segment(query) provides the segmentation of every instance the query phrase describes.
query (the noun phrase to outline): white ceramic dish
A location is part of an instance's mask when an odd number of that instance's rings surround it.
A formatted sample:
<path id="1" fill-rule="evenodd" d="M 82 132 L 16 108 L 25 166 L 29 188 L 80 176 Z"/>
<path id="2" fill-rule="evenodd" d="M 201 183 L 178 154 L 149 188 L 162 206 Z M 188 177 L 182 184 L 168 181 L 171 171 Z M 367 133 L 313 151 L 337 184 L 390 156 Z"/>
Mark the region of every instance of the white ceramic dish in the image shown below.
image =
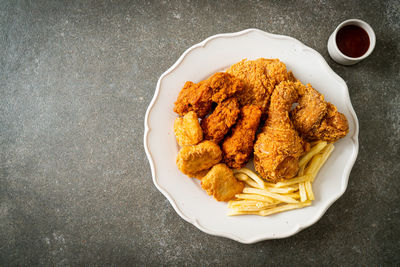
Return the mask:
<path id="1" fill-rule="evenodd" d="M 270 34 L 254 28 L 239 32 L 212 36 L 188 49 L 169 70 L 163 73 L 158 81 L 156 91 L 146 113 L 145 122 L 144 145 L 150 164 L 154 183 L 160 192 L 164 194 L 178 214 L 184 219 L 206 233 L 229 238 L 244 243 L 254 243 L 262 240 L 288 237 L 313 224 L 319 220 L 332 203 L 345 192 L 350 172 L 358 154 L 358 121 L 351 104 L 346 84 L 338 75 L 334 73 L 320 54 L 292 37 Z M 251 215 L 230 217 L 226 215 L 228 205 L 216 201 L 202 190 L 198 179 L 191 179 L 180 173 L 175 164 L 175 160 L 179 149 L 173 133 L 173 121 L 177 116 L 173 111 L 173 106 L 180 90 L 187 80 L 198 82 L 244 58 L 253 59 L 262 58 L 278 58 L 286 64 L 288 70 L 292 70 L 295 76 L 304 83 L 308 83 L 325 95 L 325 99 L 335 104 L 339 110 L 349 119 L 350 133 L 335 144 L 335 150 L 321 170 L 314 184 L 315 202 L 309 207 L 264 217 Z"/>

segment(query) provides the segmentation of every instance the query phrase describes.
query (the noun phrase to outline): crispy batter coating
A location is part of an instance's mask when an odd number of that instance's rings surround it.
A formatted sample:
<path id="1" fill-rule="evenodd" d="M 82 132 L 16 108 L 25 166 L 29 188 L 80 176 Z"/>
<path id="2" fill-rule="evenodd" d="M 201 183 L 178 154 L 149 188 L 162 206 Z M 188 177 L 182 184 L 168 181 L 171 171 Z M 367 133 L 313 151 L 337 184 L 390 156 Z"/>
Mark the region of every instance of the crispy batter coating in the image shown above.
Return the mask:
<path id="1" fill-rule="evenodd" d="M 323 118 L 327 111 L 327 105 L 324 99 L 324 96 L 317 91 L 308 84 L 305 86 L 299 82 L 296 82 L 295 85 L 300 97 L 298 101 L 299 104 L 291 111 L 291 118 L 294 126 L 300 133 L 304 134 L 310 131 L 314 126 L 317 123 Z"/>
<path id="2" fill-rule="evenodd" d="M 224 164 L 221 163 L 214 166 L 207 174 L 207 175 L 202 178 L 201 183 L 202 188 L 206 191 L 208 195 L 212 195 L 217 201 L 228 201 L 234 198 L 236 194 L 242 193 L 244 186 L 243 182 L 238 181 L 235 177 L 232 170 Z"/>
<path id="3" fill-rule="evenodd" d="M 261 109 L 263 115 L 266 113 L 269 105 L 270 97 L 275 86 L 281 82 L 288 79 L 288 75 L 285 64 L 277 59 L 270 59 L 260 58 L 256 60 L 243 60 L 231 66 L 226 72 L 229 73 L 240 79 L 244 85 L 244 90 L 238 92 L 237 97 L 242 106 L 250 104 L 258 105 Z"/>
<path id="4" fill-rule="evenodd" d="M 178 169 L 183 173 L 192 177 L 197 177 L 198 173 L 202 171 L 210 168 L 222 160 L 222 152 L 219 146 L 213 142 L 206 140 L 194 146 L 186 146 L 182 147 L 178 154 L 176 162 Z"/>
<path id="5" fill-rule="evenodd" d="M 263 132 L 258 135 L 254 148 L 254 159 L 255 169 L 266 179 L 272 182 L 276 182 L 280 180 L 294 177 L 297 173 L 299 168 L 298 161 L 304 151 L 303 147 L 304 143 L 302 139 L 294 128 L 289 118 L 289 111 L 292 105 L 297 99 L 298 95 L 292 82 L 285 81 L 279 84 L 275 89 L 271 97 L 271 104 L 268 113 L 268 118 L 263 128 Z"/>
<path id="6" fill-rule="evenodd" d="M 332 143 L 343 137 L 348 133 L 349 129 L 348 123 L 347 119 L 344 114 L 338 112 L 336 107 L 332 103 L 327 102 L 327 112 L 326 114 L 319 124 L 314 127 L 311 131 L 307 132 L 307 138 L 310 140 L 323 140 Z"/>
<path id="7" fill-rule="evenodd" d="M 199 118 L 203 118 L 211 111 L 212 105 L 212 99 L 213 89 L 209 86 L 209 82 L 206 80 L 196 84 L 190 81 L 186 82 L 184 86 L 180 92 L 174 106 L 174 111 L 180 115 L 180 116 L 184 116 L 187 112 L 192 111 L 196 112 Z"/>
<path id="8" fill-rule="evenodd" d="M 325 101 L 323 95 L 309 85 L 305 86 L 298 82 L 294 83 L 300 96 L 298 104 L 290 113 L 293 124 L 300 134 L 308 140 L 321 140 L 329 142 L 335 142 L 346 135 L 349 130 L 347 119 L 342 113 L 338 112 L 336 107 L 332 104 Z"/>
<path id="9" fill-rule="evenodd" d="M 244 87 L 242 81 L 230 74 L 221 72 L 218 72 L 207 79 L 196 84 L 190 81 L 186 82 L 179 94 L 174 106 L 174 111 L 182 116 L 191 111 L 195 111 L 199 118 L 203 118 L 212 110 L 212 102 L 220 103 L 226 99 L 232 97 L 237 93 L 242 91 Z"/>
<path id="10" fill-rule="evenodd" d="M 203 133 L 197 115 L 194 111 L 190 111 L 183 117 L 179 117 L 175 119 L 174 126 L 174 131 L 177 141 L 180 146 L 195 145 L 203 140 Z"/>
<path id="11" fill-rule="evenodd" d="M 256 132 L 260 122 L 261 112 L 260 107 L 253 105 L 249 105 L 242 107 L 238 121 L 232 130 L 232 134 L 225 139 L 222 144 L 223 158 L 224 161 L 229 167 L 238 169 L 244 166 L 249 160 L 252 155 L 255 137 Z"/>
<path id="12" fill-rule="evenodd" d="M 228 73 L 224 72 L 217 72 L 208 79 L 209 81 L 210 86 L 213 90 L 212 101 L 218 103 L 220 103 L 226 99 L 227 99 L 233 96 L 237 93 L 242 91 L 243 89 L 243 84 L 241 80 Z"/>
<path id="13" fill-rule="evenodd" d="M 213 112 L 213 113 L 201 121 L 201 126 L 203 130 L 205 140 L 210 140 L 216 143 L 218 143 L 223 140 L 224 136 L 228 133 L 229 129 L 234 125 L 239 115 L 240 110 L 238 101 L 234 98 L 229 98 L 218 105 Z"/>

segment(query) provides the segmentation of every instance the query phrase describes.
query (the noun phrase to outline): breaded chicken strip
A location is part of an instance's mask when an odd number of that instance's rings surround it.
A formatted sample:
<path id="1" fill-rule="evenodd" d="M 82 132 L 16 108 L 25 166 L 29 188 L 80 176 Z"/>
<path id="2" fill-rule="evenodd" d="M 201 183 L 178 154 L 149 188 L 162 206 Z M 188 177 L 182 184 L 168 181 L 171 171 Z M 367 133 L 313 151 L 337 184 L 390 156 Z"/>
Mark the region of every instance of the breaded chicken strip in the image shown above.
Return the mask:
<path id="1" fill-rule="evenodd" d="M 222 144 L 223 160 L 229 167 L 238 169 L 244 166 L 249 160 L 252 155 L 255 137 L 256 132 L 260 122 L 261 112 L 260 107 L 253 105 L 249 105 L 242 107 L 238 121 L 232 130 L 232 134 L 225 139 Z"/>
<path id="2" fill-rule="evenodd" d="M 228 133 L 229 129 L 234 125 L 238 117 L 240 110 L 238 101 L 234 98 L 229 98 L 218 105 L 213 112 L 213 113 L 201 121 L 201 126 L 203 130 L 205 140 L 210 140 L 216 143 L 218 143 L 223 140 L 224 136 Z"/>
<path id="3" fill-rule="evenodd" d="M 212 195 L 217 201 L 228 201 L 234 198 L 236 194 L 243 192 L 244 184 L 236 179 L 234 175 L 232 170 L 224 164 L 222 163 L 216 165 L 202 178 L 201 183 L 202 188 L 206 191 L 208 195 Z"/>
<path id="4" fill-rule="evenodd" d="M 177 141 L 180 146 L 195 145 L 203 140 L 203 133 L 197 115 L 194 111 L 190 111 L 183 117 L 179 117 L 175 119 L 174 126 L 174 131 Z"/>
<path id="5" fill-rule="evenodd" d="M 176 162 L 178 169 L 183 173 L 192 177 L 198 177 L 199 172 L 206 170 L 210 168 L 221 161 L 222 157 L 222 152 L 219 146 L 213 142 L 209 141 L 205 141 L 193 146 L 186 146 L 182 147 L 178 154 Z"/>
<path id="6" fill-rule="evenodd" d="M 176 103 L 175 101 L 174 112 L 178 113 L 180 116 L 184 116 L 187 112 L 192 111 L 196 112 L 199 118 L 203 118 L 211 111 L 212 105 L 212 97 L 213 91 L 211 87 L 209 86 L 209 82 L 206 80 L 196 84 L 190 81 L 186 82 L 179 94 Z"/>
<path id="7" fill-rule="evenodd" d="M 268 108 L 271 94 L 277 84 L 288 79 L 288 75 L 285 64 L 277 59 L 270 59 L 260 58 L 256 60 L 243 60 L 231 66 L 226 72 L 231 74 L 240 79 L 244 85 L 244 89 L 237 94 L 236 96 L 242 106 L 250 104 L 256 105 L 261 108 L 262 114 L 266 113 Z"/>

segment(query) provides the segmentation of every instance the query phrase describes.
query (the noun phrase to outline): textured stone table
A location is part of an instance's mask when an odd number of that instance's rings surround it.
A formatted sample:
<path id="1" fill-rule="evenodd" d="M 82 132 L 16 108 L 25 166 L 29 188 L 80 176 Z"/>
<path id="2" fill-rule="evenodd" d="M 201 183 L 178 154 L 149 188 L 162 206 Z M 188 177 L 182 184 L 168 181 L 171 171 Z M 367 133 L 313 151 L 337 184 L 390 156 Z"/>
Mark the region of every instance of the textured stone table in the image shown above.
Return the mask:
<path id="1" fill-rule="evenodd" d="M 61 266 L 88 265 L 195 265 L 204 266 L 296 265 L 400 265 L 400 151 L 400 73 L 399 56 L 400 6 L 398 0 L 388 1 L 268 1 L 241 1 L 235 4 L 224 1 L 75 1 L 0 1 L 0 265 L 38 265 Z M 143 149 L 144 113 L 154 93 L 158 77 L 172 65 L 187 48 L 214 34 L 242 30 L 251 27 L 294 37 L 320 52 L 331 66 L 348 84 L 352 101 L 360 123 L 360 145 L 359 156 L 351 173 L 347 191 L 316 224 L 289 238 L 244 245 L 228 239 L 207 235 L 179 217 L 168 202 L 152 183 L 150 169 Z M 377 42 L 374 53 L 366 60 L 352 67 L 339 66 L 329 58 L 326 48 L 327 39 L 338 23 L 349 18 L 360 18 L 370 23 L 376 32 Z"/>

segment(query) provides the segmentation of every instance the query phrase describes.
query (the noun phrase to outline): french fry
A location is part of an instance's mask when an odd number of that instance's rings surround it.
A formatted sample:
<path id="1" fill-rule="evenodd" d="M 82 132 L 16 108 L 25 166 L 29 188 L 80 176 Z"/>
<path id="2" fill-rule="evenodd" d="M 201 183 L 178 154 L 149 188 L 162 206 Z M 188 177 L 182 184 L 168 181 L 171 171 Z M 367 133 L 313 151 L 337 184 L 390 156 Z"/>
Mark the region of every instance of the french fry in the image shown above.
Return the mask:
<path id="1" fill-rule="evenodd" d="M 289 186 L 281 188 L 269 187 L 267 187 L 264 189 L 270 192 L 273 193 L 285 194 L 294 192 L 298 190 L 299 188 L 298 186 L 288 187 Z"/>
<path id="2" fill-rule="evenodd" d="M 292 198 L 287 196 L 269 192 L 269 191 L 261 189 L 251 188 L 244 188 L 243 191 L 243 193 L 250 193 L 262 195 L 267 196 L 274 199 L 278 200 L 282 202 L 289 203 L 298 203 L 298 201 Z"/>
<path id="3" fill-rule="evenodd" d="M 235 173 L 235 176 L 238 180 L 243 181 L 247 184 L 251 186 L 251 187 L 260 188 L 258 189 L 263 189 L 264 187 L 257 183 L 253 180 L 249 178 L 246 174 L 242 173 Z"/>
<path id="4" fill-rule="evenodd" d="M 267 216 L 276 213 L 291 210 L 305 207 L 311 205 L 311 201 L 307 201 L 305 202 L 298 203 L 292 204 L 287 204 L 273 208 L 260 211 L 259 214 L 259 215 L 263 216 Z"/>
<path id="5" fill-rule="evenodd" d="M 275 184 L 276 185 L 274 186 L 278 188 L 287 186 L 304 182 L 311 180 L 311 175 L 305 175 L 301 176 L 298 177 L 294 178 L 293 178 L 284 182 L 279 182 Z"/>
<path id="6" fill-rule="evenodd" d="M 299 184 L 300 200 L 301 202 L 305 202 L 307 199 L 307 195 L 304 182 L 300 183 Z"/>
<path id="7" fill-rule="evenodd" d="M 255 173 L 249 169 L 245 168 L 243 168 L 239 170 L 234 170 L 234 173 L 238 173 L 237 172 L 246 174 L 248 177 L 252 179 L 256 182 L 263 188 L 265 187 L 265 182 Z"/>
<path id="8" fill-rule="evenodd" d="M 320 142 L 311 148 L 305 155 L 300 158 L 299 162 L 299 166 L 301 166 L 305 165 L 310 161 L 312 157 L 319 153 L 322 149 L 326 147 L 327 143 L 328 142 L 323 141 L 321 142 Z"/>
<path id="9" fill-rule="evenodd" d="M 305 182 L 305 187 L 307 195 L 307 197 L 309 200 L 313 200 L 315 199 L 314 196 L 312 189 L 312 186 L 310 181 L 306 181 L 308 182 Z"/>
<path id="10" fill-rule="evenodd" d="M 257 200 L 272 203 L 276 203 L 277 201 L 269 197 L 255 194 L 236 194 L 235 197 L 239 199 L 252 200 Z"/>

